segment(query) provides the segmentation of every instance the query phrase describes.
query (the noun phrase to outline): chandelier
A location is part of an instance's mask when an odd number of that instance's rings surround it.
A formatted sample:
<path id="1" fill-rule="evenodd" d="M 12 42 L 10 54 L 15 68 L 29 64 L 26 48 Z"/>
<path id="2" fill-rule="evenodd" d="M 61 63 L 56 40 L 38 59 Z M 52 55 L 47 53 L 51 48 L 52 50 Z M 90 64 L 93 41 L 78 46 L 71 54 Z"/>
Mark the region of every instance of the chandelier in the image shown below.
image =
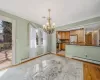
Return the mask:
<path id="1" fill-rule="evenodd" d="M 49 21 L 45 24 L 47 25 L 43 25 L 43 30 L 48 34 L 52 34 L 54 32 L 55 28 L 55 23 L 51 24 L 53 23 L 51 23 L 50 12 L 52 10 L 48 9 L 49 15 L 49 17 L 42 17 L 45 18 Z"/>

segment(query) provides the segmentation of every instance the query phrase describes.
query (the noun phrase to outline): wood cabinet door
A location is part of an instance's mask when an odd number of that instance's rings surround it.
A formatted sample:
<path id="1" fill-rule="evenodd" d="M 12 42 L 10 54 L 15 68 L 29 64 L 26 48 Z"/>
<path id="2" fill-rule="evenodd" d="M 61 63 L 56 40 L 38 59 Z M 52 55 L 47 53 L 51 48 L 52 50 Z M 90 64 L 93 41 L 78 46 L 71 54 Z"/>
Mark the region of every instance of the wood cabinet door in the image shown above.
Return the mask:
<path id="1" fill-rule="evenodd" d="M 61 32 L 61 33 L 62 38 L 60 39 L 65 39 L 65 32 Z"/>
<path id="2" fill-rule="evenodd" d="M 65 50 L 65 43 L 62 43 L 62 50 Z"/>
<path id="3" fill-rule="evenodd" d="M 66 39 L 70 39 L 70 32 L 66 32 L 65 34 L 67 35 L 65 35 Z"/>
<path id="4" fill-rule="evenodd" d="M 86 45 L 92 45 L 92 33 L 87 34 L 85 35 L 85 39 Z"/>

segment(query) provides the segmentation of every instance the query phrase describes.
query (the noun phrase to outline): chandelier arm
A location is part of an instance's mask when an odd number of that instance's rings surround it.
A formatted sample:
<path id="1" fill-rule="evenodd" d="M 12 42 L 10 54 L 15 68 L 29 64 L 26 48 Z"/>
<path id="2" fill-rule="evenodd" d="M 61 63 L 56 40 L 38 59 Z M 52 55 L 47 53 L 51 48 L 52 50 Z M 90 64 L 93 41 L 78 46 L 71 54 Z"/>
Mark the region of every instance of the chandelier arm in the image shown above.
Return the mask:
<path id="1" fill-rule="evenodd" d="M 48 9 L 49 15 L 49 19 L 50 17 L 50 11 L 52 10 Z"/>
<path id="2" fill-rule="evenodd" d="M 50 27 L 51 27 L 51 23 L 50 12 L 52 10 L 48 9 L 49 14 L 48 21 Z"/>

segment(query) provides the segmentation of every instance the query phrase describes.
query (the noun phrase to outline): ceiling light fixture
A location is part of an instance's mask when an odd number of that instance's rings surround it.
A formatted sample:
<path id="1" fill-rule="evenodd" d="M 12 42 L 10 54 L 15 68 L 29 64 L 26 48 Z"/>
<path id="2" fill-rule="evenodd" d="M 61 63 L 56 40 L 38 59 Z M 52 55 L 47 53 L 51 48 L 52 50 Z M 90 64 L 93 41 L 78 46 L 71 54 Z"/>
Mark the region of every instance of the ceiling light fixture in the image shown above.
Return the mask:
<path id="1" fill-rule="evenodd" d="M 48 9 L 49 15 L 49 17 L 42 17 L 45 18 L 49 21 L 45 24 L 47 25 L 43 25 L 43 30 L 48 34 L 52 34 L 54 32 L 55 28 L 55 23 L 51 24 L 53 23 L 51 23 L 50 12 L 52 10 Z"/>

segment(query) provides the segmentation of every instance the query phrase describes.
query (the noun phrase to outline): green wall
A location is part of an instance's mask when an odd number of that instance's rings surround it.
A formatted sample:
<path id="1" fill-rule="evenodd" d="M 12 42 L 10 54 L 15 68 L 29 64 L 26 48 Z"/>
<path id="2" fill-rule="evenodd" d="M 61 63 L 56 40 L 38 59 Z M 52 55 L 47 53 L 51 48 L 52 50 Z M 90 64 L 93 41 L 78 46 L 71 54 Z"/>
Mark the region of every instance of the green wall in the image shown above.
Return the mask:
<path id="1" fill-rule="evenodd" d="M 100 47 L 94 46 L 86 46 L 72 45 L 66 45 L 65 51 L 65 55 L 68 57 L 76 57 L 85 59 L 95 61 L 100 63 Z"/>
<path id="2" fill-rule="evenodd" d="M 16 57 L 16 64 L 21 62 L 21 60 L 29 57 L 29 30 L 28 32 L 29 28 L 28 30 L 28 25 L 30 21 L 26 20 L 16 16 L 10 14 L 3 11 L 0 11 L 0 15 L 10 18 L 14 20 L 16 20 L 16 55 L 15 53 Z M 35 25 L 39 27 L 41 26 L 37 24 L 36 24 Z"/>
<path id="3" fill-rule="evenodd" d="M 75 23 L 69 24 L 62 26 L 57 27 L 55 31 L 60 31 L 65 30 L 71 28 L 84 27 L 82 26 L 86 27 L 84 25 L 97 22 L 100 21 L 100 16 L 99 16 L 97 17 L 96 17 L 82 21 L 80 21 Z M 56 33 L 57 32 L 53 33 L 51 43 L 52 44 L 51 47 L 51 52 L 56 53 Z M 67 22 L 66 21 L 66 23 L 67 23 Z"/>

